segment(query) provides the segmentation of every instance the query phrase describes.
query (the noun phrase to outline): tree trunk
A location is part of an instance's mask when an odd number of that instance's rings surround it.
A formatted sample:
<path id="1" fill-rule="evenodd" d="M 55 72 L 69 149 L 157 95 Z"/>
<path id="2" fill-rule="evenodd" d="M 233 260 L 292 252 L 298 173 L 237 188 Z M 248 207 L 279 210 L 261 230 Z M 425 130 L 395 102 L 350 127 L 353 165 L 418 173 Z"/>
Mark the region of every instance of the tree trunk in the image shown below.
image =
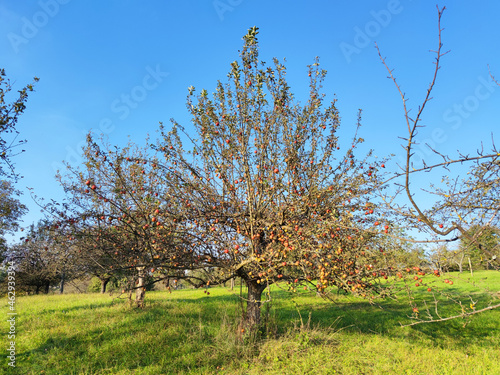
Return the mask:
<path id="1" fill-rule="evenodd" d="M 465 255 L 464 253 L 463 253 L 459 263 L 459 272 L 462 273 L 463 271 L 463 262 Z"/>
<path id="2" fill-rule="evenodd" d="M 100 290 L 101 294 L 107 293 L 106 292 L 107 285 L 110 280 L 110 278 L 102 278 L 104 279 L 100 279 L 101 283 L 101 292 Z"/>
<path id="3" fill-rule="evenodd" d="M 46 282 L 44 286 L 45 288 L 45 294 L 48 294 L 50 289 L 50 282 Z"/>
<path id="4" fill-rule="evenodd" d="M 35 290 L 35 294 L 38 295 L 40 290 L 40 285 L 37 285 Z"/>
<path id="5" fill-rule="evenodd" d="M 145 267 L 137 267 L 138 275 L 138 277 L 136 287 L 136 306 L 140 308 L 142 308 L 144 305 L 145 292 L 144 271 Z"/>
<path id="6" fill-rule="evenodd" d="M 251 330 L 249 331 L 254 331 L 260 325 L 261 317 L 261 296 L 267 285 L 262 284 L 258 284 L 253 280 L 247 280 L 246 283 L 248 289 L 247 306 L 246 314 L 245 319 L 245 325 Z"/>
<path id="7" fill-rule="evenodd" d="M 252 333 L 259 328 L 261 320 L 261 296 L 267 285 L 265 284 L 257 283 L 257 280 L 249 280 L 246 275 L 242 280 L 244 279 L 248 289 L 247 306 L 244 324 Z M 265 236 L 263 232 L 261 232 L 257 239 L 254 240 L 253 246 L 254 254 L 258 255 L 262 254 L 267 244 L 265 240 L 264 241 Z M 242 275 L 240 272 L 240 278 Z"/>
<path id="8" fill-rule="evenodd" d="M 468 261 L 471 275 L 472 278 L 473 276 L 473 270 L 470 257 L 468 257 Z"/>
<path id="9" fill-rule="evenodd" d="M 230 283 L 230 289 L 233 290 L 234 288 L 235 283 L 235 279 L 233 278 L 231 278 Z"/>
<path id="10" fill-rule="evenodd" d="M 60 286 L 60 294 L 63 294 L 64 290 L 65 276 L 64 272 L 61 277 Z"/>

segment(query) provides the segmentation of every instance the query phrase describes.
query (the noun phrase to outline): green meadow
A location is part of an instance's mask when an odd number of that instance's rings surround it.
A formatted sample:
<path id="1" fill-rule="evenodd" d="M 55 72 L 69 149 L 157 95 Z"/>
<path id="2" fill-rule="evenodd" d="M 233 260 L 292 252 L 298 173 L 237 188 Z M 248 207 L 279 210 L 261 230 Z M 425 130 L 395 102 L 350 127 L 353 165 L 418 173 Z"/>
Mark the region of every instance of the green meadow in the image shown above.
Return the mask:
<path id="1" fill-rule="evenodd" d="M 412 310 L 403 293 L 397 299 L 387 299 L 375 304 L 353 296 L 339 295 L 328 301 L 309 291 L 300 290 L 294 293 L 274 287 L 266 297 L 269 301 L 262 309 L 263 330 L 258 338 L 242 333 L 238 326 L 242 313 L 240 289 L 210 288 L 210 296 L 202 290 L 189 289 L 147 292 L 145 309 L 130 308 L 127 301 L 107 294 L 57 294 L 16 297 L 17 320 L 16 331 L 16 369 L 9 368 L 5 349 L 2 354 L 0 372 L 18 374 L 274 374 L 500 374 L 500 309 L 477 314 L 470 318 L 402 327 L 411 322 Z M 435 284 L 452 296 L 457 292 L 471 293 L 478 309 L 499 302 L 500 272 L 483 271 L 470 274 L 452 275 L 454 284 Z M 424 299 L 432 301 L 432 294 L 423 287 L 413 296 L 421 314 L 425 314 Z M 461 310 L 446 297 L 439 297 L 442 316 Z M 1 313 L 3 317 L 2 336 L 7 343 L 7 298 L 2 298 Z M 469 306 L 469 300 L 464 299 L 464 306 Z"/>

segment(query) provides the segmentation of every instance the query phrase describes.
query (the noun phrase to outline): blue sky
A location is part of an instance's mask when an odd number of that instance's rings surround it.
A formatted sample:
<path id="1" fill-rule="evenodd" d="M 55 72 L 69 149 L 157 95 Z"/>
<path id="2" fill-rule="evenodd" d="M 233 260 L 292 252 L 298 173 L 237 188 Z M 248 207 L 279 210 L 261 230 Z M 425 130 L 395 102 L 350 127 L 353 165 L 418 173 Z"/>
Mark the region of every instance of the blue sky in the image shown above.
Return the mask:
<path id="1" fill-rule="evenodd" d="M 171 117 L 189 128 L 189 118 L 185 105 L 187 90 L 190 85 L 213 92 L 217 80 L 225 80 L 231 62 L 237 59 L 242 37 L 248 28 L 255 25 L 260 29 L 259 39 L 262 59 L 269 62 L 274 57 L 287 60 L 288 78 L 294 92 L 299 98 L 307 93 L 307 66 L 318 55 L 323 68 L 329 71 L 324 89 L 329 98 L 337 97 L 342 121 L 342 134 L 352 136 L 358 109 L 363 109 L 362 136 L 379 157 L 396 153 L 392 168 L 402 155 L 399 137 L 406 133 L 400 98 L 374 48 L 374 41 L 378 43 L 409 99 L 408 104 L 416 108 L 424 96 L 432 74 L 434 55 L 428 51 L 437 47 L 437 14 L 435 2 L 410 0 L 370 1 L 271 1 L 249 0 L 117 1 L 42 0 L 38 1 L 3 1 L 0 5 L 0 64 L 18 90 L 36 75 L 40 80 L 18 125 L 22 137 L 28 140 L 26 152 L 16 158 L 16 170 L 25 177 L 17 185 L 25 194 L 20 198 L 31 210 L 23 219 L 26 226 L 42 217 L 40 210 L 30 197 L 26 187 L 31 187 L 36 194 L 47 199 L 61 199 L 62 191 L 53 176 L 63 160 L 77 165 L 81 160 L 79 153 L 87 132 L 106 133 L 111 144 L 123 145 L 130 139 L 142 145 L 148 133 L 154 137 L 159 120 L 168 123 Z M 458 150 L 473 153 L 482 143 L 491 144 L 491 135 L 499 126 L 500 88 L 491 84 L 487 64 L 500 79 L 500 33 L 497 25 L 500 2 L 449 2 L 442 20 L 444 50 L 452 50 L 444 57 L 433 99 L 423 119 L 426 127 L 420 130 L 420 140 L 431 141 L 441 152 L 453 154 Z M 437 159 L 423 149 L 417 151 L 430 162 Z"/>

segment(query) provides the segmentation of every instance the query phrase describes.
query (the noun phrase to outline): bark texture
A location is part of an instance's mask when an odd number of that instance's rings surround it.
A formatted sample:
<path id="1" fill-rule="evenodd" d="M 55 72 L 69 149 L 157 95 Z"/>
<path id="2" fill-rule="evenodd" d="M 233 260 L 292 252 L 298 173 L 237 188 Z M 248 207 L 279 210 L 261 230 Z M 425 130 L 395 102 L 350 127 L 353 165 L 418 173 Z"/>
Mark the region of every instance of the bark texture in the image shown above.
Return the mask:
<path id="1" fill-rule="evenodd" d="M 252 331 L 258 328 L 260 324 L 261 320 L 261 299 L 262 293 L 265 289 L 266 285 L 257 283 L 253 280 L 247 280 L 246 283 L 248 290 L 247 308 L 246 312 L 245 321 L 245 325 Z"/>
<path id="2" fill-rule="evenodd" d="M 137 267 L 138 275 L 138 277 L 136 287 L 136 306 L 140 308 L 144 307 L 145 289 L 145 282 L 144 267 Z"/>

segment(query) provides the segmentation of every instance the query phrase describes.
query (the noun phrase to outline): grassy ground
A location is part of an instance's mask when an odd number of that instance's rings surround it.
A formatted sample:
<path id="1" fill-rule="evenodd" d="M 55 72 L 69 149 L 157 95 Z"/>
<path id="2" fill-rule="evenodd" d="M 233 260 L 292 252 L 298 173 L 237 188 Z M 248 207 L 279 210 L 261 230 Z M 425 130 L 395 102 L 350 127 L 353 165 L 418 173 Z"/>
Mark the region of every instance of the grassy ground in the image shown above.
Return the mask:
<path id="1" fill-rule="evenodd" d="M 235 334 L 241 313 L 238 291 L 231 292 L 223 288 L 211 288 L 209 297 L 200 290 L 181 290 L 172 292 L 148 292 L 146 308 L 142 310 L 132 309 L 122 300 L 113 299 L 108 295 L 90 294 L 17 297 L 16 306 L 18 314 L 16 346 L 17 366 L 14 371 L 7 367 L 5 350 L 0 357 L 0 373 L 37 374 L 335 374 L 500 374 L 500 309 L 479 314 L 469 321 L 461 319 L 402 328 L 399 323 L 409 323 L 410 308 L 405 300 L 389 300 L 378 306 L 351 296 L 340 296 L 332 303 L 304 291 L 293 294 L 275 289 L 271 293 L 271 309 L 263 311 L 266 332 L 263 339 L 254 341 L 244 335 L 241 340 Z M 477 293 L 473 284 L 478 283 L 496 292 L 500 291 L 500 272 L 476 272 L 473 279 L 463 273 L 452 285 L 441 283 L 433 286 L 434 291 L 440 284 L 451 290 L 472 291 L 479 306 L 488 303 L 487 298 Z M 415 296 L 415 302 L 423 312 L 423 297 L 433 295 L 423 289 Z M 0 313 L 7 318 L 7 300 L 3 298 Z M 1 335 L 7 340 L 7 325 L 3 322 Z M 444 310 L 454 308 L 443 304 Z"/>

